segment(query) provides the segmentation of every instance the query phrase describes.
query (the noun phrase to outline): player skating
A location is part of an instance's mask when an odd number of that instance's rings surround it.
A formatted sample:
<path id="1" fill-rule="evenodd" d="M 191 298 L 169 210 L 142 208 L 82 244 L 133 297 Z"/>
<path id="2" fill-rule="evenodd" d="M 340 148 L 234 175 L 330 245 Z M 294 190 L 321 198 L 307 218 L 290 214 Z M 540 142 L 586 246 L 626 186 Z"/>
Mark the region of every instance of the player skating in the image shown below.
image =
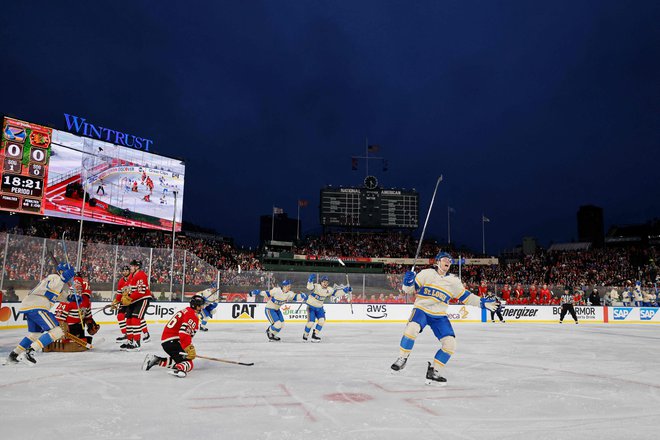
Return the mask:
<path id="1" fill-rule="evenodd" d="M 23 314 L 28 323 L 28 335 L 21 340 L 19 344 L 9 355 L 7 361 L 9 363 L 27 362 L 33 364 L 37 363 L 33 353 L 42 349 L 49 344 L 62 338 L 64 333 L 53 313 L 50 312 L 51 307 L 56 303 L 63 292 L 65 285 L 74 277 L 75 272 L 72 266 L 66 263 L 58 263 L 55 274 L 47 275 L 21 302 L 19 313 Z"/>
<path id="2" fill-rule="evenodd" d="M 268 299 L 265 308 L 265 313 L 268 320 L 271 325 L 267 328 L 266 333 L 269 340 L 274 341 L 281 341 L 277 335 L 282 329 L 284 322 L 283 315 L 280 309 L 282 305 L 292 301 L 303 301 L 307 299 L 307 295 L 303 293 L 297 294 L 291 291 L 291 280 L 283 280 L 280 285 L 266 291 L 254 290 L 250 292 L 250 296 L 263 295 Z"/>
<path id="3" fill-rule="evenodd" d="M 177 377 L 184 378 L 194 367 L 193 361 L 196 356 L 196 351 L 194 346 L 192 340 L 198 328 L 199 322 L 199 314 L 205 310 L 211 315 L 214 309 L 206 310 L 214 305 L 213 304 L 205 305 L 206 301 L 204 297 L 200 295 L 195 295 L 191 298 L 189 307 L 179 311 L 173 316 L 163 330 L 162 339 L 162 348 L 170 357 L 164 357 L 148 354 L 143 362 L 142 369 L 146 371 L 157 365 L 163 367 L 171 369 L 169 373 Z"/>
<path id="4" fill-rule="evenodd" d="M 122 335 L 116 339 L 116 343 L 124 343 L 127 341 L 126 330 L 126 319 L 125 315 L 128 307 L 121 304 L 123 294 L 125 290 L 130 296 L 131 289 L 129 283 L 131 274 L 129 266 L 125 266 L 123 266 L 121 276 L 117 283 L 116 295 L 112 303 L 112 309 L 117 309 L 117 321 Z M 140 330 L 142 334 L 142 342 L 146 342 L 150 341 L 150 336 L 144 316 L 140 323 Z"/>
<path id="5" fill-rule="evenodd" d="M 308 307 L 308 320 L 306 324 L 303 336 L 303 340 L 307 341 L 311 330 L 315 324 L 315 328 L 311 338 L 312 342 L 321 342 L 319 334 L 322 329 L 325 322 L 325 311 L 323 306 L 325 299 L 333 296 L 340 292 L 344 293 L 349 300 L 352 290 L 350 286 L 339 288 L 329 287 L 329 280 L 327 276 L 321 276 L 320 283 L 316 283 L 316 274 L 310 274 L 306 288 L 310 291 L 306 300 Z"/>
<path id="6" fill-rule="evenodd" d="M 405 366 L 418 334 L 428 325 L 441 343 L 441 348 L 436 352 L 433 363 L 429 362 L 426 375 L 427 383 L 443 383 L 447 381 L 442 375 L 442 371 L 456 348 L 455 334 L 449 320 L 446 315 L 449 301 L 454 298 L 465 304 L 490 310 L 496 310 L 498 303 L 478 296 L 466 290 L 460 279 L 454 275 L 448 273 L 452 260 L 451 255 L 445 252 L 439 252 L 435 259 L 436 270 L 432 268 L 421 270 L 418 275 L 412 271 L 406 272 L 403 282 L 403 292 L 416 295 L 412 313 L 400 343 L 400 354 L 391 367 L 394 371 L 402 370 Z"/>

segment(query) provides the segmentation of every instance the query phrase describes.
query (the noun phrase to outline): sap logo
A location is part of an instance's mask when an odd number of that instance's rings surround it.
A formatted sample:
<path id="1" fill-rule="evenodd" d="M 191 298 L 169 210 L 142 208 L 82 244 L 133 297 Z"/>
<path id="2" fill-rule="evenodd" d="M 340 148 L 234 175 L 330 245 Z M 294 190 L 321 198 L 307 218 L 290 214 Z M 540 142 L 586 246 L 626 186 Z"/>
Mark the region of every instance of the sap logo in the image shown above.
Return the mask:
<path id="1" fill-rule="evenodd" d="M 237 319 L 254 319 L 256 304 L 232 304 L 232 318 Z"/>
<path id="2" fill-rule="evenodd" d="M 615 307 L 613 311 L 613 316 L 615 320 L 622 320 L 626 319 L 632 310 L 630 307 L 626 308 Z"/>
<path id="3" fill-rule="evenodd" d="M 387 317 L 387 306 L 384 304 L 368 304 L 367 307 L 367 317 L 374 319 L 381 319 Z"/>
<path id="4" fill-rule="evenodd" d="M 651 320 L 656 314 L 658 310 L 657 308 L 641 308 L 640 311 L 640 319 L 643 320 Z"/>

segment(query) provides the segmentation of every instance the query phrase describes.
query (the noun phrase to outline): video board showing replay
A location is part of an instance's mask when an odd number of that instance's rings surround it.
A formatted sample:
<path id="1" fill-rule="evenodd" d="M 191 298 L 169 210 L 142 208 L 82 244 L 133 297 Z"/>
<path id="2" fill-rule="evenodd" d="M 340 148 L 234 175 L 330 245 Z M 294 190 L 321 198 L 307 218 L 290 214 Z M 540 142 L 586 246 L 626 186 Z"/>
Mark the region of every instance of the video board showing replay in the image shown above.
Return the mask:
<path id="1" fill-rule="evenodd" d="M 76 135 L 36 124 L 4 117 L 0 150 L 0 159 L 2 166 L 0 173 L 0 209 L 10 211 L 76 219 L 83 216 L 84 220 L 171 231 L 174 220 L 176 231 L 181 229 L 185 172 L 185 165 L 181 160 L 158 155 Z"/>

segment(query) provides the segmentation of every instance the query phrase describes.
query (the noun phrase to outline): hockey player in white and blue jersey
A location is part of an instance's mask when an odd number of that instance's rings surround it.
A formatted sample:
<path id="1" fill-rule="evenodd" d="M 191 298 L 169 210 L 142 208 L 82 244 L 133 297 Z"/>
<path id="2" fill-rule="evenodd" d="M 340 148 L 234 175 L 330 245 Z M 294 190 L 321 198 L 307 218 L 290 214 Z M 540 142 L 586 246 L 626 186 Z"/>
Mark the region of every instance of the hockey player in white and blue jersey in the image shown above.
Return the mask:
<path id="1" fill-rule="evenodd" d="M 456 345 L 454 332 L 446 313 L 449 301 L 454 298 L 465 304 L 490 310 L 496 310 L 499 303 L 485 298 L 481 298 L 465 289 L 460 279 L 454 275 L 448 273 L 452 260 L 451 255 L 445 252 L 440 252 L 436 257 L 436 269 L 431 268 L 422 270 L 417 274 L 411 270 L 405 273 L 403 281 L 403 291 L 408 294 L 416 294 L 413 310 L 400 343 L 400 355 L 390 368 L 395 371 L 401 371 L 405 366 L 418 334 L 428 325 L 441 343 L 441 347 L 435 354 L 433 364 L 428 362 L 426 378 L 428 384 L 435 383 L 442 385 L 447 381 L 442 375 L 443 369 L 454 352 Z"/>
<path id="2" fill-rule="evenodd" d="M 32 364 L 36 363 L 33 353 L 40 350 L 63 337 L 64 333 L 54 315 L 50 310 L 53 305 L 57 303 L 65 288 L 65 284 L 73 279 L 75 272 L 74 268 L 66 263 L 58 263 L 57 268 L 57 273 L 49 275 L 40 282 L 22 301 L 19 313 L 24 314 L 28 324 L 28 334 L 8 356 L 7 363 L 26 362 Z"/>
<path id="3" fill-rule="evenodd" d="M 308 307 L 308 321 L 305 326 L 303 340 L 308 341 L 310 330 L 315 326 L 314 332 L 311 337 L 312 342 L 321 342 L 319 334 L 322 329 L 325 322 L 325 311 L 323 306 L 326 298 L 334 296 L 339 293 L 344 294 L 349 302 L 352 290 L 350 286 L 341 287 L 337 288 L 333 287 L 329 287 L 329 279 L 325 275 L 320 277 L 320 284 L 316 282 L 316 274 L 311 274 L 308 279 L 307 288 L 310 292 L 306 300 Z"/>
<path id="4" fill-rule="evenodd" d="M 285 280 L 281 282 L 279 287 L 275 287 L 267 291 L 254 290 L 250 292 L 250 296 L 263 295 L 268 299 L 265 308 L 265 314 L 270 324 L 266 331 L 267 336 L 270 341 L 279 341 L 282 339 L 276 335 L 282 330 L 284 321 L 282 313 L 280 309 L 282 305 L 292 301 L 297 302 L 307 300 L 307 295 L 303 293 L 296 293 L 291 291 L 292 286 L 290 280 Z"/>

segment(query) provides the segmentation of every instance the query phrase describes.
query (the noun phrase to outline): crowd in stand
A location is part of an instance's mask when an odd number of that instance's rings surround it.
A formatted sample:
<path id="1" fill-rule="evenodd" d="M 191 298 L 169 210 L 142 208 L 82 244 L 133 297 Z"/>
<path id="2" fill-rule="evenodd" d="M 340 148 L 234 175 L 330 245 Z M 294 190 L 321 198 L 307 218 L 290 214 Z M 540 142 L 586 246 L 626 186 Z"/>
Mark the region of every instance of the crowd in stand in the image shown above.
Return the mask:
<path id="1" fill-rule="evenodd" d="M 221 284 L 239 286 L 246 283 L 263 284 L 262 267 L 256 251 L 241 249 L 225 240 L 187 236 L 183 233 L 176 236 L 174 262 L 171 254 L 172 234 L 131 228 L 116 229 L 111 232 L 102 225 L 94 224 L 84 229 L 83 269 L 92 281 L 108 283 L 115 279 L 118 268 L 135 258 L 150 262 L 152 283 L 169 284 L 172 268 L 174 275 L 173 284 L 200 285 L 216 279 L 220 270 Z M 511 304 L 555 304 L 566 285 L 584 293 L 583 297 L 596 286 L 623 286 L 628 280 L 640 280 L 647 288 L 655 283 L 658 273 L 654 262 L 656 258 L 655 249 L 625 249 L 617 248 L 554 252 L 540 251 L 530 255 L 501 259 L 498 265 L 453 265 L 452 272 L 461 272 L 461 278 L 468 289 L 474 292 L 493 292 Z M 417 242 L 411 235 L 398 232 L 368 234 L 334 233 L 306 239 L 293 249 L 294 253 L 322 257 L 358 257 L 413 258 L 417 249 Z M 44 237 L 59 239 L 65 231 L 68 237 L 77 237 L 77 223 L 64 223 L 35 222 L 23 229 L 14 229 L 6 232 L 24 236 L 8 243 L 4 279 L 34 281 L 44 275 L 44 259 L 34 257 L 44 253 Z M 356 295 L 353 302 L 372 302 L 403 303 L 409 300 L 401 291 L 401 276 L 410 267 L 397 264 L 385 265 L 387 293 Z M 424 259 L 434 256 L 440 248 L 436 241 L 424 241 L 420 254 Z M 454 251 L 455 257 L 474 258 L 469 252 Z M 75 259 L 75 249 L 71 249 L 70 259 Z M 542 295 L 541 290 L 546 290 L 550 295 Z M 107 263 L 116 261 L 116 267 Z"/>

